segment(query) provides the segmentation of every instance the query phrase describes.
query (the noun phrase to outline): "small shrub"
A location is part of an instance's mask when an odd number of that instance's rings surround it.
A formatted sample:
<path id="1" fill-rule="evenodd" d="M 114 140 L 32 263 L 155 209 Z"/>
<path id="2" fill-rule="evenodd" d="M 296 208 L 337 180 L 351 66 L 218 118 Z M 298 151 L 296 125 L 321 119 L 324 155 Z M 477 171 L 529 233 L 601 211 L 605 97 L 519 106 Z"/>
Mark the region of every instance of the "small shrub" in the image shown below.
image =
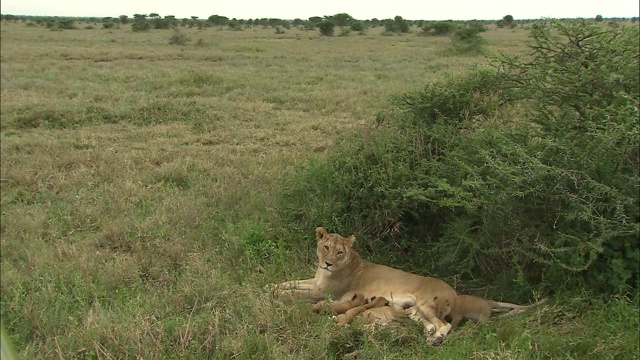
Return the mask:
<path id="1" fill-rule="evenodd" d="M 72 29 L 76 29 L 75 23 L 74 20 L 70 19 L 61 19 L 57 21 L 57 24 L 58 28 L 62 29 L 66 29 L 70 30 Z"/>
<path id="2" fill-rule="evenodd" d="M 339 36 L 343 37 L 345 36 L 349 36 L 351 32 L 351 29 L 346 27 L 340 30 Z"/>
<path id="3" fill-rule="evenodd" d="M 334 34 L 335 23 L 329 21 L 325 21 L 323 22 L 322 22 L 317 25 L 320 31 L 321 35 L 326 36 L 333 36 Z"/>
<path id="4" fill-rule="evenodd" d="M 359 21 L 357 22 L 355 22 L 350 25 L 350 29 L 353 31 L 361 32 L 364 31 L 365 28 L 363 22 Z"/>
<path id="5" fill-rule="evenodd" d="M 183 46 L 187 44 L 187 43 L 191 41 L 189 37 L 185 34 L 181 33 L 178 29 L 175 29 L 173 35 L 170 37 L 169 44 L 174 45 L 181 45 Z"/>
<path id="6" fill-rule="evenodd" d="M 483 49 L 482 47 L 484 40 L 479 34 L 479 29 L 475 27 L 464 27 L 456 30 L 451 36 L 452 46 L 451 53 L 458 55 L 474 55 L 482 53 Z"/>
<path id="7" fill-rule="evenodd" d="M 408 33 L 410 29 L 409 23 L 400 16 L 396 16 L 393 20 L 389 19 L 384 21 L 385 32 L 390 33 Z"/>
<path id="8" fill-rule="evenodd" d="M 285 32 L 280 26 L 276 26 L 275 29 L 275 34 L 285 34 Z"/>
<path id="9" fill-rule="evenodd" d="M 103 28 L 106 29 L 110 29 L 114 28 L 116 24 L 113 22 L 106 22 L 102 23 Z"/>
<path id="10" fill-rule="evenodd" d="M 145 32 L 149 31 L 150 27 L 150 26 L 149 22 L 145 19 L 135 19 L 132 25 L 132 31 L 135 32 Z"/>
<path id="11" fill-rule="evenodd" d="M 433 22 L 425 24 L 422 28 L 423 34 L 428 35 L 439 36 L 443 36 L 448 35 L 453 32 L 456 28 L 456 24 L 452 22 L 444 21 L 437 22 Z"/>

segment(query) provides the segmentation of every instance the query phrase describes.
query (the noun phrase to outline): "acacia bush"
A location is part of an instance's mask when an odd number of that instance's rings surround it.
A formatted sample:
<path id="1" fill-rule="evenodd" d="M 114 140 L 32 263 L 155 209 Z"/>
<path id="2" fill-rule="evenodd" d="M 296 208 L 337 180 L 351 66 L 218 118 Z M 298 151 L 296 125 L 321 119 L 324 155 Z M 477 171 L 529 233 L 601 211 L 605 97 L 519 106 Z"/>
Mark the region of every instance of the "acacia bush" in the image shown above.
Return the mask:
<path id="1" fill-rule="evenodd" d="M 410 26 L 408 21 L 404 19 L 400 16 L 395 16 L 393 20 L 389 19 L 384 21 L 385 33 L 408 33 L 410 30 Z"/>
<path id="2" fill-rule="evenodd" d="M 448 35 L 454 31 L 457 26 L 455 23 L 448 21 L 439 21 L 435 22 L 430 22 L 422 26 L 423 35 L 441 36 Z"/>
<path id="3" fill-rule="evenodd" d="M 450 53 L 457 55 L 467 54 L 474 55 L 482 53 L 483 49 L 484 39 L 478 34 L 481 32 L 481 28 L 477 27 L 465 26 L 456 30 L 451 34 L 452 48 L 450 49 Z"/>
<path id="4" fill-rule="evenodd" d="M 361 248 L 389 259 L 400 258 L 420 266 L 421 271 L 442 276 L 456 275 L 463 281 L 480 280 L 502 284 L 515 300 L 533 289 L 589 289 L 600 294 L 620 294 L 637 288 L 639 252 L 638 243 L 640 218 L 638 200 L 639 140 L 638 27 L 607 28 L 583 21 L 567 22 L 539 22 L 532 27 L 530 53 L 525 59 L 504 56 L 494 59 L 489 67 L 478 67 L 463 75 L 451 75 L 393 99 L 390 108 L 379 115 L 375 129 L 345 137 L 337 149 L 323 158 L 314 158 L 292 179 L 285 184 L 278 213 L 293 233 L 304 234 L 319 224 L 338 232 L 359 234 Z"/>
<path id="5" fill-rule="evenodd" d="M 329 21 L 325 21 L 320 23 L 316 26 L 318 27 L 321 34 L 321 35 L 326 36 L 332 36 L 334 35 L 334 31 L 335 25 L 333 22 Z"/>

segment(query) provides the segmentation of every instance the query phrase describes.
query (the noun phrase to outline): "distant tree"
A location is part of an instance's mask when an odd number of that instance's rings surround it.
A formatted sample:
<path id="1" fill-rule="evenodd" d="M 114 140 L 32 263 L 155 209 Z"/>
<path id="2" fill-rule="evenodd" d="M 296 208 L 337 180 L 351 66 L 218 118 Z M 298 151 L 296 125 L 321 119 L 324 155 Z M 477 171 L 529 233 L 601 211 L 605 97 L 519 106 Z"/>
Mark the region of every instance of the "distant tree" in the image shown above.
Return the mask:
<path id="1" fill-rule="evenodd" d="M 322 17 L 317 16 L 313 16 L 308 19 L 310 23 L 316 25 L 320 23 L 324 20 Z"/>
<path id="2" fill-rule="evenodd" d="M 410 29 L 410 26 L 408 21 L 404 19 L 400 16 L 396 16 L 394 19 L 394 21 L 397 25 L 401 33 L 408 33 Z"/>
<path id="3" fill-rule="evenodd" d="M 385 31 L 388 32 L 395 32 L 408 33 L 409 31 L 409 24 L 407 20 L 405 20 L 400 16 L 395 16 L 394 20 L 388 19 L 384 21 Z"/>
<path id="4" fill-rule="evenodd" d="M 120 15 L 119 17 L 120 23 L 124 25 L 128 23 L 129 21 L 129 19 L 127 15 Z"/>
<path id="5" fill-rule="evenodd" d="M 134 14 L 134 20 L 132 26 L 132 31 L 137 32 L 144 32 L 149 30 L 150 26 L 149 22 L 147 19 L 147 15 L 145 14 Z"/>
<path id="6" fill-rule="evenodd" d="M 483 52 L 482 46 L 484 42 L 482 38 L 479 34 L 480 32 L 478 28 L 466 26 L 458 29 L 452 34 L 451 39 L 453 48 L 452 49 L 454 54 L 477 54 Z"/>
<path id="7" fill-rule="evenodd" d="M 595 17 L 594 21 L 595 20 L 597 22 L 602 22 L 603 20 L 603 16 L 599 14 Z"/>
<path id="8" fill-rule="evenodd" d="M 286 23 L 288 27 L 288 21 L 283 20 L 275 18 L 269 18 L 267 21 L 268 26 L 273 27 L 271 28 L 278 26 L 284 26 L 285 22 Z"/>
<path id="9" fill-rule="evenodd" d="M 505 15 L 503 18 L 496 23 L 499 28 L 507 27 L 512 28 L 513 28 L 517 25 L 516 24 L 512 15 Z"/>
<path id="10" fill-rule="evenodd" d="M 423 33 L 426 35 L 441 36 L 447 35 L 453 32 L 456 28 L 456 24 L 450 21 L 439 21 L 435 22 L 431 22 L 426 24 L 422 27 Z"/>
<path id="11" fill-rule="evenodd" d="M 336 25 L 340 27 L 342 27 L 349 26 L 354 20 L 354 18 L 348 14 L 344 13 L 340 13 L 332 16 L 332 22 Z"/>
<path id="12" fill-rule="evenodd" d="M 228 27 L 230 30 L 241 31 L 242 31 L 242 28 L 240 24 L 237 19 L 234 18 L 228 22 Z"/>
<path id="13" fill-rule="evenodd" d="M 216 15 L 211 15 L 206 21 L 215 26 L 221 26 L 226 25 L 229 21 L 228 17 Z"/>
<path id="14" fill-rule="evenodd" d="M 297 26 L 299 26 L 303 24 L 303 20 L 299 18 L 297 18 L 293 20 L 292 25 Z"/>
<path id="15" fill-rule="evenodd" d="M 68 29 L 76 29 L 76 27 L 73 19 L 59 19 L 57 22 L 57 26 L 55 25 L 51 27 L 51 28 Z"/>
<path id="16" fill-rule="evenodd" d="M 166 15 L 164 18 L 164 19 L 168 24 L 169 27 L 176 27 L 178 23 L 178 21 L 174 15 Z"/>
<path id="17" fill-rule="evenodd" d="M 329 21 L 326 21 L 322 22 L 317 25 L 320 31 L 321 35 L 326 36 L 332 36 L 334 35 L 334 31 L 335 25 L 333 22 Z"/>
<path id="18" fill-rule="evenodd" d="M 360 32 L 364 31 L 365 26 L 364 26 L 363 22 L 359 21 L 355 22 L 353 22 L 350 26 L 351 30 L 355 31 L 359 31 Z"/>
<path id="19" fill-rule="evenodd" d="M 157 13 L 150 13 L 149 16 L 151 19 L 155 19 L 160 18 L 160 15 Z"/>
<path id="20" fill-rule="evenodd" d="M 480 32 L 486 32 L 487 30 L 486 26 L 482 23 L 478 21 L 474 20 L 472 21 L 467 22 L 467 26 L 473 28 L 474 28 Z"/>

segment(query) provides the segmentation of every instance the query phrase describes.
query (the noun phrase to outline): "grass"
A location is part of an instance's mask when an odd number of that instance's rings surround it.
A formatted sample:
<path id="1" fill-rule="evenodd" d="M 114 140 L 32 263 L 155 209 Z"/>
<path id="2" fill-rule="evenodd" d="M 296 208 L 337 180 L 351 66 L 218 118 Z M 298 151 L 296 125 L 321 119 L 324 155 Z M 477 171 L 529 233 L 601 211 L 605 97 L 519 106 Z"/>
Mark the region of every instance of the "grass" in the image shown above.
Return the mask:
<path id="1" fill-rule="evenodd" d="M 403 36 L 381 36 L 382 29 L 369 29 L 366 34 L 327 38 L 313 32 L 291 28 L 281 35 L 257 26 L 241 31 L 180 29 L 191 41 L 184 46 L 169 44 L 173 31 L 130 32 L 130 27 L 57 31 L 5 22 L 1 28 L 2 63 L 0 144 L 1 148 L 1 316 L 16 348 L 24 358 L 147 358 L 400 359 L 432 356 L 481 359 L 598 358 L 638 358 L 637 300 L 617 299 L 607 302 L 573 294 L 555 296 L 548 304 L 521 315 L 497 319 L 486 325 L 467 324 L 440 348 L 428 347 L 417 324 L 405 321 L 389 329 L 371 333 L 359 327 L 336 328 L 329 319 L 311 313 L 307 304 L 277 302 L 261 290 L 265 284 L 313 275 L 313 228 L 304 248 L 290 247 L 286 234 L 276 237 L 269 221 L 281 180 L 311 155 L 329 151 L 338 134 L 367 129 L 389 97 L 417 87 L 447 71 L 461 71 L 486 60 L 481 57 L 443 57 L 448 38 L 417 36 L 417 29 Z M 490 52 L 524 53 L 525 30 L 491 30 L 483 34 Z"/>

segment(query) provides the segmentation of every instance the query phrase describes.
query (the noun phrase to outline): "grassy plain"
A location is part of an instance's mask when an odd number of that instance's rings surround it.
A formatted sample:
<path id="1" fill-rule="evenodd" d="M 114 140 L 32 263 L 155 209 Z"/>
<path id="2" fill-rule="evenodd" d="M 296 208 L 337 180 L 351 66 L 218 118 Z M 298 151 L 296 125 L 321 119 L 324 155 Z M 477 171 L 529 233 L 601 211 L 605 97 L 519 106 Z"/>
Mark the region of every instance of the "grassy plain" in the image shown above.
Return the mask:
<path id="1" fill-rule="evenodd" d="M 23 358 L 97 359 L 144 358 L 332 359 L 336 358 L 399 359 L 428 357 L 488 359 L 561 358 L 638 358 L 637 308 L 622 298 L 608 304 L 573 294 L 567 305 L 557 299 L 528 313 L 483 325 L 469 324 L 439 348 L 428 347 L 417 324 L 407 323 L 371 334 L 360 327 L 336 328 L 329 319 L 311 313 L 305 304 L 281 304 L 262 291 L 264 284 L 313 275 L 313 229 L 309 229 L 308 248 L 288 248 L 285 237 L 275 239 L 269 221 L 280 181 L 309 157 L 330 151 L 338 133 L 368 130 L 389 97 L 415 88 L 447 71 L 458 72 L 485 61 L 483 57 L 445 57 L 449 38 L 417 36 L 417 30 L 402 36 L 383 36 L 379 28 L 343 37 L 320 37 L 318 32 L 291 29 L 282 34 L 256 26 L 239 32 L 226 29 L 181 29 L 192 41 L 184 46 L 170 45 L 171 29 L 134 34 L 127 25 L 116 29 L 84 29 L 60 31 L 3 22 L 1 30 L 1 221 L 2 321 Z M 524 53 L 527 30 L 492 29 L 484 34 L 489 52 Z"/>

